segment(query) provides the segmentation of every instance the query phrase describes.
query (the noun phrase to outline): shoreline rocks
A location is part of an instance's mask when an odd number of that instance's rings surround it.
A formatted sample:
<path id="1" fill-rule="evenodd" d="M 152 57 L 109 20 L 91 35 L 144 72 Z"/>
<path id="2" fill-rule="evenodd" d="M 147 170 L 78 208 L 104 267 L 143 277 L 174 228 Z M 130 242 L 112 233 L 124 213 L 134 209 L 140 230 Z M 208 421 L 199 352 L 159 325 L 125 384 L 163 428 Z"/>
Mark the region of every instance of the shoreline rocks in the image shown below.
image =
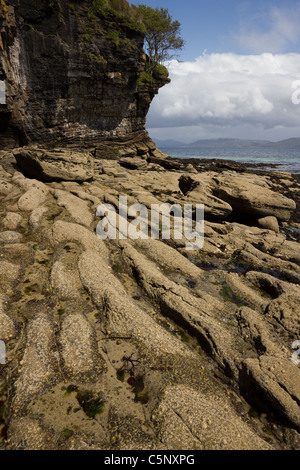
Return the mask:
<path id="1" fill-rule="evenodd" d="M 140 143 L 140 149 L 126 169 L 126 178 L 120 177 L 123 162 L 115 160 L 94 160 L 94 179 L 86 181 L 54 181 L 41 183 L 15 171 L 12 154 L 0 163 L 1 195 L 0 256 L 0 339 L 7 343 L 7 363 L 0 371 L 0 396 L 5 412 L 0 423 L 0 449 L 19 449 L 22 434 L 22 446 L 28 449 L 150 449 L 154 450 L 191 449 L 300 449 L 300 420 L 298 404 L 300 384 L 299 367 L 292 359 L 299 329 L 300 272 L 299 243 L 287 236 L 288 230 L 299 230 L 293 197 L 298 205 L 300 185 L 285 175 L 266 174 L 211 167 L 190 174 L 184 162 L 174 166 L 171 158 L 145 158 L 145 148 Z M 106 202 L 119 210 L 118 195 L 127 195 L 129 205 L 142 202 L 149 210 L 152 204 L 204 203 L 212 221 L 205 217 L 204 246 L 199 250 L 186 251 L 186 240 L 171 239 L 102 240 L 97 237 L 96 227 L 101 218 L 95 213 L 98 206 Z M 236 200 L 241 196 L 241 203 L 238 209 L 216 195 L 221 187 Z M 264 217 L 241 217 L 248 209 L 271 214 Z M 66 166 L 72 153 L 63 161 L 64 149 L 52 150 Z M 259 208 L 253 193 L 268 195 Z M 18 427 L 17 422 L 29 423 L 25 431 Z M 282 222 L 282 214 L 292 216 L 288 222 Z M 275 207 L 275 195 L 279 203 L 278 212 Z M 248 196 L 243 199 L 242 186 Z"/>
<path id="2" fill-rule="evenodd" d="M 263 228 L 274 231 L 276 233 L 280 233 L 278 221 L 276 217 L 272 216 L 268 216 L 257 220 L 259 221 L 258 222 L 258 225 Z"/>
<path id="3" fill-rule="evenodd" d="M 259 218 L 271 216 L 275 217 L 280 221 L 289 221 L 292 212 L 296 209 L 296 205 L 295 201 L 291 200 L 279 193 L 273 191 L 268 187 L 268 183 L 257 178 L 251 178 L 247 175 L 224 174 L 212 179 L 216 185 L 213 190 L 216 196 L 224 200 L 232 206 L 234 212 L 238 214 L 247 214 L 251 216 Z"/>
<path id="4" fill-rule="evenodd" d="M 18 166 L 25 176 L 38 179 L 44 182 L 59 181 L 72 181 L 81 182 L 93 179 L 93 169 L 94 161 L 92 155 L 89 153 L 80 152 L 71 150 L 43 150 L 39 148 L 34 149 L 28 148 L 20 148 L 13 151 Z"/>

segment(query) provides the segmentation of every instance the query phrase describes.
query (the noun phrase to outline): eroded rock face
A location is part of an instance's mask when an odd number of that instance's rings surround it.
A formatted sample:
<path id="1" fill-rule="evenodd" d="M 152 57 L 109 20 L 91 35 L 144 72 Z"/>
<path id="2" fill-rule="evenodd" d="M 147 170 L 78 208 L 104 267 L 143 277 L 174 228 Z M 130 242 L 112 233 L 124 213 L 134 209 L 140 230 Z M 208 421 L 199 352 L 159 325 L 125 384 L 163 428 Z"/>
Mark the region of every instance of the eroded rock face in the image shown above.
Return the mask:
<path id="1" fill-rule="evenodd" d="M 24 177 L 9 164 L 10 174 L 0 165 L 1 194 L 0 235 L 0 339 L 6 345 L 6 364 L 0 365 L 0 429 L 0 449 L 50 449 L 149 450 L 300 449 L 300 374 L 292 346 L 299 338 L 300 266 L 299 243 L 288 239 L 281 223 L 279 234 L 267 229 L 230 221 L 205 221 L 205 238 L 202 250 L 187 251 L 185 247 L 186 239 L 130 239 L 102 240 L 96 236 L 96 208 L 103 203 L 112 204 L 118 212 L 118 194 L 128 194 L 128 204 L 142 204 L 183 203 L 194 191 L 200 199 L 203 186 L 212 193 L 218 173 L 210 170 L 193 175 L 198 191 L 184 186 L 186 171 L 149 170 L 128 168 L 125 178 L 119 174 L 125 170 L 117 160 L 102 160 L 103 172 L 95 172 L 94 179 L 80 184 L 73 181 L 42 182 Z M 244 178 L 261 187 L 268 187 L 275 178 L 245 173 Z M 293 183 L 292 192 L 285 193 L 285 185 L 278 180 L 278 192 L 295 196 L 296 202 L 300 193 L 299 184 Z M 231 179 L 233 172 L 226 170 L 221 174 Z"/>
<path id="2" fill-rule="evenodd" d="M 5 342 L 7 364 L 0 366 L 0 449 L 82 449 L 144 450 L 231 449 L 300 449 L 300 380 L 299 365 L 291 359 L 299 329 L 300 269 L 299 243 L 289 239 L 282 221 L 288 219 L 299 201 L 300 185 L 290 181 L 288 193 L 284 183 L 272 186 L 270 178 L 252 173 L 238 174 L 231 166 L 211 167 L 188 179 L 183 163 L 166 159 L 144 133 L 144 120 L 154 88 L 136 83 L 143 60 L 135 46 L 142 42 L 142 33 L 123 25 L 121 41 L 128 40 L 132 47 L 119 49 L 109 22 L 94 18 L 93 30 L 86 30 L 87 1 L 73 1 L 78 14 L 63 0 L 33 2 L 12 0 L 1 33 L 5 48 L 0 76 L 10 77 L 7 110 L 11 119 L 4 135 L 8 139 L 22 133 L 32 140 L 62 137 L 78 142 L 85 132 L 88 147 L 94 139 L 113 139 L 96 145 L 93 178 L 89 178 L 90 164 L 85 152 L 29 148 L 1 154 L 6 169 L 0 165 L 0 340 Z M 99 218 L 95 211 L 99 204 L 110 203 L 118 210 L 119 194 L 128 194 L 128 204 L 196 203 L 204 203 L 212 220 L 205 218 L 205 240 L 201 250 L 185 251 L 186 239 L 103 240 L 97 237 L 95 228 Z M 258 218 L 278 217 L 280 232 L 225 219 L 245 212 Z M 15 171 L 14 155 L 23 165 L 28 157 L 37 173 L 22 175 Z"/>
<path id="3" fill-rule="evenodd" d="M 231 213 L 236 218 L 250 219 L 248 221 L 256 221 L 262 227 L 279 233 L 278 221 L 288 221 L 296 208 L 295 201 L 271 189 L 268 179 L 262 176 L 256 176 L 248 174 L 240 175 L 237 172 L 229 172 L 223 172 L 218 175 L 211 173 L 207 175 L 200 174 L 193 176 L 185 174 L 180 177 L 178 183 L 180 189 L 189 202 L 201 204 L 205 205 L 206 216 L 210 219 L 225 220 Z"/>
<path id="4" fill-rule="evenodd" d="M 124 16 L 118 6 L 115 14 L 107 14 L 99 9 L 94 11 L 90 1 L 78 0 L 71 3 L 66 0 L 53 1 L 43 0 L 36 2 L 32 0 L 12 0 L 2 2 L 5 13 L 0 18 L 1 38 L 3 52 L 0 67 L 0 80 L 5 80 L 6 88 L 6 105 L 1 105 L 0 114 L 0 137 L 2 146 L 13 146 L 34 141 L 58 143 L 62 141 L 68 144 L 79 141 L 87 145 L 92 141 L 127 139 L 141 133 L 146 137 L 145 120 L 151 101 L 159 88 L 169 81 L 165 78 L 159 76 L 152 82 L 143 83 L 139 76 L 145 67 L 145 56 L 143 50 L 144 33 L 140 20 L 131 9 Z"/>
<path id="5" fill-rule="evenodd" d="M 276 217 L 280 221 L 285 221 L 289 220 L 292 211 L 296 210 L 296 205 L 294 201 L 286 197 L 271 190 L 267 183 L 257 178 L 233 174 L 222 174 L 214 179 L 216 186 L 213 191 L 215 195 L 230 204 L 235 212 L 239 214 L 246 214 L 253 217 L 262 218 L 270 216 Z"/>
<path id="6" fill-rule="evenodd" d="M 38 179 L 42 181 L 55 181 L 59 180 L 70 181 L 75 181 L 82 182 L 93 178 L 93 158 L 90 153 L 78 152 L 70 150 L 50 150 L 19 148 L 14 151 L 14 155 L 16 159 L 18 166 L 23 173 L 27 176 Z"/>
<path id="7" fill-rule="evenodd" d="M 228 215 L 230 215 L 232 211 L 232 207 L 228 203 L 213 195 L 210 187 L 202 181 L 198 181 L 194 179 L 187 175 L 183 175 L 179 180 L 179 186 L 181 190 L 186 196 L 187 202 L 195 204 L 204 204 L 206 216 L 212 219 L 221 220 L 226 219 Z"/>

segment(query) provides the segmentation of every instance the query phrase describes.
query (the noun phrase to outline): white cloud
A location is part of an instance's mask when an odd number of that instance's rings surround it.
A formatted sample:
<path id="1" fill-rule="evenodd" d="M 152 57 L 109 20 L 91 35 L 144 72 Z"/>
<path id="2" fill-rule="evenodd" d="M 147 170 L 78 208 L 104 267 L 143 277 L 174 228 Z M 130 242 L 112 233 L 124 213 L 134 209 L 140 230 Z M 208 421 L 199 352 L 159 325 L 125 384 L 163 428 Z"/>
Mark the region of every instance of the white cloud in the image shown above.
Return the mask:
<path id="1" fill-rule="evenodd" d="M 211 134 L 213 127 L 219 130 L 223 128 L 232 129 L 243 126 L 253 127 L 263 129 L 281 129 L 298 127 L 300 123 L 300 105 L 292 104 L 292 96 L 295 91 L 292 86 L 295 81 L 300 79 L 300 54 L 276 54 L 266 53 L 258 55 L 240 55 L 229 53 L 202 55 L 196 61 L 179 63 L 175 60 L 170 63 L 169 68 L 171 83 L 160 90 L 151 107 L 147 123 L 148 128 L 177 128 L 189 127 L 195 130 L 200 126 L 202 133 Z"/>
<path id="2" fill-rule="evenodd" d="M 237 39 L 241 47 L 247 50 L 258 53 L 266 51 L 271 52 L 282 52 L 291 44 L 296 44 L 300 37 L 299 23 L 300 19 L 300 3 L 296 2 L 293 8 L 281 8 L 273 7 L 269 12 L 267 18 L 260 18 L 269 24 L 269 28 L 266 32 L 264 23 L 264 31 L 257 30 L 257 27 L 251 29 L 251 26 L 247 25 L 242 25 Z M 256 23 L 258 23 L 259 18 L 255 17 Z"/>

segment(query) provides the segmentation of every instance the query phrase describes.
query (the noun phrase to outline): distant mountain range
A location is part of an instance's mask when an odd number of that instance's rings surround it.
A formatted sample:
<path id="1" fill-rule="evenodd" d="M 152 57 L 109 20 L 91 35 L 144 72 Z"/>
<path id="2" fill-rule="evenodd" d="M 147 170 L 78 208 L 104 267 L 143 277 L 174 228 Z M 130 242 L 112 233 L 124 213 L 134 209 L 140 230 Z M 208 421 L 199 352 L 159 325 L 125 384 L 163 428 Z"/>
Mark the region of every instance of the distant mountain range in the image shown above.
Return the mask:
<path id="1" fill-rule="evenodd" d="M 176 147 L 193 148 L 209 148 L 213 149 L 236 148 L 263 148 L 300 148 L 300 138 L 291 138 L 283 140 L 277 142 L 273 142 L 264 140 L 249 140 L 239 139 L 222 138 L 218 139 L 202 139 L 195 142 L 189 144 L 174 140 L 157 140 L 155 141 L 158 147 L 172 148 Z"/>

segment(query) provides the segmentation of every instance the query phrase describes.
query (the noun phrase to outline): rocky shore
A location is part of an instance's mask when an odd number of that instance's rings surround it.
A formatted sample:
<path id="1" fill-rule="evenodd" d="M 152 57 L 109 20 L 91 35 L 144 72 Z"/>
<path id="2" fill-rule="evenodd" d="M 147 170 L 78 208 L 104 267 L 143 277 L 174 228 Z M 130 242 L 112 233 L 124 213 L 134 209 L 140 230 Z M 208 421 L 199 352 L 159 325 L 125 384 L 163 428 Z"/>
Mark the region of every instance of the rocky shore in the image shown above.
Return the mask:
<path id="1" fill-rule="evenodd" d="M 300 370 L 293 358 L 292 344 L 299 338 L 300 313 L 299 218 L 300 185 L 291 174 L 248 170 L 242 165 L 228 162 L 174 160 L 163 155 L 149 142 L 131 146 L 131 152 L 105 157 L 102 147 L 93 151 L 76 149 L 25 147 L 0 152 L 0 340 L 6 344 L 6 363 L 0 366 L 0 449 L 107 449 L 111 450 L 216 449 L 300 449 Z M 107 203 L 118 209 L 118 195 L 126 195 L 129 204 L 140 203 L 150 209 L 152 204 L 205 204 L 205 236 L 203 249 L 187 251 L 184 240 L 102 240 L 95 235 L 99 219 L 95 211 L 100 204 Z"/>

